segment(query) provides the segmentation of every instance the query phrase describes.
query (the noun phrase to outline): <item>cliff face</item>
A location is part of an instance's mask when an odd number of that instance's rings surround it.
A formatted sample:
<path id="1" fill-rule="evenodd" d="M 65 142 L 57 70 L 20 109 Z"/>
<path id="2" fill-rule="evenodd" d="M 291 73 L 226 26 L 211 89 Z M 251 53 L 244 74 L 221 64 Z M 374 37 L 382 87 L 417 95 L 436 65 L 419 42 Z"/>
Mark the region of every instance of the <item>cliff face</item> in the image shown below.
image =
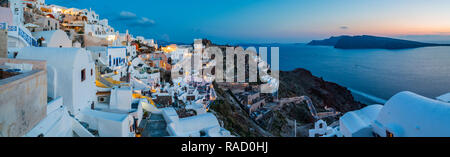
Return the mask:
<path id="1" fill-rule="evenodd" d="M 301 96 L 306 96 L 310 97 L 317 111 L 320 112 L 326 111 L 325 106 L 333 108 L 342 113 L 362 108 L 365 105 L 355 101 L 350 91 L 346 88 L 334 83 L 326 81 L 313 75 L 307 70 L 298 68 L 292 71 L 280 71 L 279 98 L 285 98 Z M 294 136 L 294 125 L 297 125 L 297 136 L 308 136 L 308 130 L 313 128 L 314 119 L 313 119 L 307 106 L 305 103 L 290 103 L 283 106 L 278 110 L 275 110 L 264 116 L 263 119 L 259 120 L 259 124 L 268 131 L 277 136 Z M 329 124 L 337 122 L 339 117 L 329 117 L 324 119 Z"/>
<path id="2" fill-rule="evenodd" d="M 218 98 L 211 107 L 209 112 L 213 112 L 218 119 L 220 124 L 226 129 L 230 131 L 234 135 L 242 137 L 269 137 L 273 135 L 262 128 L 251 119 L 250 119 L 248 115 L 238 104 L 233 98 L 232 93 L 227 89 L 223 89 L 217 88 L 216 91 Z"/>
<path id="3" fill-rule="evenodd" d="M 305 95 L 311 98 L 314 104 L 318 110 L 326 106 L 334 108 L 338 111 L 343 113 L 361 108 L 364 105 L 355 101 L 350 91 L 346 88 L 335 83 L 326 81 L 321 78 L 312 75 L 310 71 L 303 69 L 299 68 L 292 71 L 280 71 L 280 78 L 279 97 L 292 97 Z"/>
<path id="4" fill-rule="evenodd" d="M 294 125 L 297 125 L 297 136 L 308 136 L 308 129 L 312 129 L 314 120 L 312 117 L 306 104 L 302 103 L 289 103 L 282 106 L 269 112 L 256 122 L 258 126 L 254 125 L 248 114 L 243 111 L 231 97 L 229 92 L 223 92 L 227 89 L 217 89 L 217 93 L 224 101 L 217 104 L 211 107 L 227 129 L 232 131 L 234 134 L 242 136 L 265 136 L 270 135 L 274 136 L 289 137 L 294 135 Z M 349 90 L 335 83 L 325 81 L 322 79 L 312 75 L 308 70 L 302 69 L 296 69 L 292 71 L 280 71 L 279 98 L 288 98 L 302 96 L 306 96 L 310 97 L 317 111 L 320 112 L 326 111 L 325 106 L 333 108 L 342 113 L 362 108 L 365 105 L 355 101 Z M 329 124 L 338 120 L 338 117 L 330 117 L 325 119 Z"/>

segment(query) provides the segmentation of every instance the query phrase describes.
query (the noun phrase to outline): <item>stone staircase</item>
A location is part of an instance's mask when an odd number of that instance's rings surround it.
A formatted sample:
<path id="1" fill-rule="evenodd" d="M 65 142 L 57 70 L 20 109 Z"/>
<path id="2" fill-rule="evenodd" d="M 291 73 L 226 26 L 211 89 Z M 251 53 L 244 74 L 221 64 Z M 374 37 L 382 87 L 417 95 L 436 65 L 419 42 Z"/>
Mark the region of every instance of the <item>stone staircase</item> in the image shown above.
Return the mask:
<path id="1" fill-rule="evenodd" d="M 146 121 L 143 127 L 144 129 L 142 133 L 142 136 L 145 137 L 161 137 L 170 136 L 166 129 L 167 127 L 167 125 L 162 115 L 160 114 L 151 114 L 149 118 L 144 121 Z"/>

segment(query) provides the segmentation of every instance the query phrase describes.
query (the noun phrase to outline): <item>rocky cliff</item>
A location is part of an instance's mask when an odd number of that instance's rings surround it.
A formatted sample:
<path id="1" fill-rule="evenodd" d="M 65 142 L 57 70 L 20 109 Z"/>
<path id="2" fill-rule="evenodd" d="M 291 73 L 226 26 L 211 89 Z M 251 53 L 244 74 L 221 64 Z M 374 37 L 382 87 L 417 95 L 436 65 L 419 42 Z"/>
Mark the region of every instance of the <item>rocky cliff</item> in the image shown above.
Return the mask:
<path id="1" fill-rule="evenodd" d="M 265 136 L 269 134 L 273 136 L 289 137 L 294 135 L 294 124 L 297 125 L 297 136 L 308 136 L 308 129 L 312 128 L 314 120 L 312 117 L 306 104 L 302 103 L 289 103 L 267 113 L 261 119 L 256 120 L 257 126 L 253 125 L 253 120 L 233 101 L 230 92 L 223 92 L 227 89 L 218 89 L 220 97 L 224 98 L 222 102 L 212 107 L 218 118 L 223 122 L 224 127 L 238 135 L 243 136 Z M 280 75 L 279 98 L 288 98 L 302 96 L 306 96 L 310 97 L 318 112 L 326 111 L 325 106 L 330 107 L 342 113 L 362 108 L 365 105 L 355 101 L 350 91 L 346 88 L 335 83 L 326 81 L 311 74 L 308 70 L 302 69 L 296 69 L 292 71 L 281 71 Z M 336 122 L 339 117 L 332 117 L 324 119 L 329 123 Z M 265 130 L 261 132 L 260 128 Z"/>
<path id="2" fill-rule="evenodd" d="M 279 97 L 292 97 L 305 95 L 311 98 L 315 106 L 320 109 L 326 106 L 331 107 L 335 109 L 340 112 L 346 112 L 357 109 L 361 108 L 363 104 L 355 101 L 350 91 L 345 87 L 339 85 L 335 83 L 326 81 L 319 77 L 313 76 L 311 72 L 305 69 L 298 68 L 292 71 L 280 71 L 280 78 Z"/>

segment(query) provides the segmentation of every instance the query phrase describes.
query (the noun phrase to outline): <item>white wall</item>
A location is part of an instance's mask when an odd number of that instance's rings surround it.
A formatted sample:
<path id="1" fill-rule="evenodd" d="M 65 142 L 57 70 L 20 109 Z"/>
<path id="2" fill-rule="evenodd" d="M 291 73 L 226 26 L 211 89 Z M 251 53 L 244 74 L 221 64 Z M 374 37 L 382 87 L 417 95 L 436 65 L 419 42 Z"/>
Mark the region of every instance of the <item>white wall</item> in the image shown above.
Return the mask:
<path id="1" fill-rule="evenodd" d="M 76 116 L 82 108 L 87 107 L 95 100 L 95 64 L 89 56 L 87 51 L 85 49 L 75 48 L 58 48 L 36 47 L 28 47 L 20 50 L 17 59 L 27 59 L 46 60 L 47 62 L 48 69 L 55 69 L 57 74 L 48 75 L 48 77 L 54 76 L 54 78 L 50 78 L 47 80 L 57 80 L 48 82 L 48 86 L 55 90 L 49 93 L 50 96 L 60 97 L 64 97 L 64 104 L 70 112 Z M 81 82 L 81 70 L 85 68 L 86 79 Z M 91 76 L 91 68 L 93 72 Z"/>
<path id="2" fill-rule="evenodd" d="M 125 65 L 127 64 L 126 58 L 126 54 L 127 48 L 125 47 L 109 47 L 107 48 L 108 62 L 108 67 L 109 65 L 110 67 L 109 62 L 111 63 L 111 67 L 113 67 Z M 116 65 L 114 64 L 115 60 L 115 59 L 119 59 L 119 61 L 121 60 L 123 61 L 118 63 L 120 64 Z"/>
<path id="3" fill-rule="evenodd" d="M 450 104 L 421 96 L 411 92 L 400 92 L 387 101 L 376 119 L 372 124 L 374 132 L 383 137 L 386 136 L 386 131 L 392 132 L 394 137 L 446 137 L 450 136 Z"/>
<path id="4" fill-rule="evenodd" d="M 122 87 L 114 87 L 111 89 L 110 106 L 111 109 L 116 109 L 125 111 L 129 111 L 131 110 L 132 96 L 132 90 L 130 87 L 126 87 L 124 86 Z"/>
<path id="5" fill-rule="evenodd" d="M 95 82 L 95 63 L 93 62 L 87 62 L 90 60 L 88 56 L 89 55 L 82 55 L 78 60 L 77 58 L 75 65 L 79 65 L 73 67 L 73 82 L 72 80 L 73 86 L 73 97 L 75 98 L 73 101 L 74 107 L 75 113 L 77 113 L 82 109 L 86 107 L 89 107 L 92 102 L 96 100 L 95 89 L 96 89 Z M 85 69 L 86 73 L 86 80 L 82 81 L 81 80 L 81 73 L 82 69 Z M 86 53 L 88 52 L 84 51 L 82 52 Z M 91 73 L 91 69 L 92 71 L 92 76 Z"/>
<path id="6" fill-rule="evenodd" d="M 46 45 L 44 45 L 42 46 L 49 47 L 72 47 L 72 42 L 64 31 L 60 30 L 57 30 L 53 31 L 45 31 L 37 32 L 33 33 L 33 35 L 36 39 L 40 39 L 38 38 L 43 37 L 45 40 Z"/>
<path id="7" fill-rule="evenodd" d="M 96 130 L 98 130 L 100 138 L 101 137 L 128 137 L 130 132 L 130 127 L 133 121 L 133 119 L 131 115 L 115 113 L 99 111 L 87 109 L 84 109 L 81 114 L 80 119 L 80 120 L 89 124 L 89 128 Z"/>

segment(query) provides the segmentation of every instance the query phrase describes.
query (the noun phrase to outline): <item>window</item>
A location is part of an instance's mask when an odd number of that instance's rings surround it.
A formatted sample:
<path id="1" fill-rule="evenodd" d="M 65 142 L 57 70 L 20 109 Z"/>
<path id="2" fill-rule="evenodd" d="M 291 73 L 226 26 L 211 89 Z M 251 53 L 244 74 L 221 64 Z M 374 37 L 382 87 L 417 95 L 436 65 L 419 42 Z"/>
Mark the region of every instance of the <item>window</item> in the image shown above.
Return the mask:
<path id="1" fill-rule="evenodd" d="M 86 73 L 85 75 L 86 71 L 84 68 L 82 71 L 81 69 L 81 82 L 83 82 L 86 78 Z"/>
<path id="2" fill-rule="evenodd" d="M 387 130 L 386 131 L 386 137 L 394 137 L 394 134 L 390 132 Z"/>
<path id="3" fill-rule="evenodd" d="M 106 98 L 104 97 L 98 97 L 98 101 L 101 103 L 105 103 L 106 102 Z"/>
<path id="4" fill-rule="evenodd" d="M 91 69 L 91 76 L 93 76 L 93 69 Z"/>
<path id="5" fill-rule="evenodd" d="M 206 132 L 203 130 L 201 130 L 200 133 L 200 137 L 205 137 L 206 136 Z"/>

